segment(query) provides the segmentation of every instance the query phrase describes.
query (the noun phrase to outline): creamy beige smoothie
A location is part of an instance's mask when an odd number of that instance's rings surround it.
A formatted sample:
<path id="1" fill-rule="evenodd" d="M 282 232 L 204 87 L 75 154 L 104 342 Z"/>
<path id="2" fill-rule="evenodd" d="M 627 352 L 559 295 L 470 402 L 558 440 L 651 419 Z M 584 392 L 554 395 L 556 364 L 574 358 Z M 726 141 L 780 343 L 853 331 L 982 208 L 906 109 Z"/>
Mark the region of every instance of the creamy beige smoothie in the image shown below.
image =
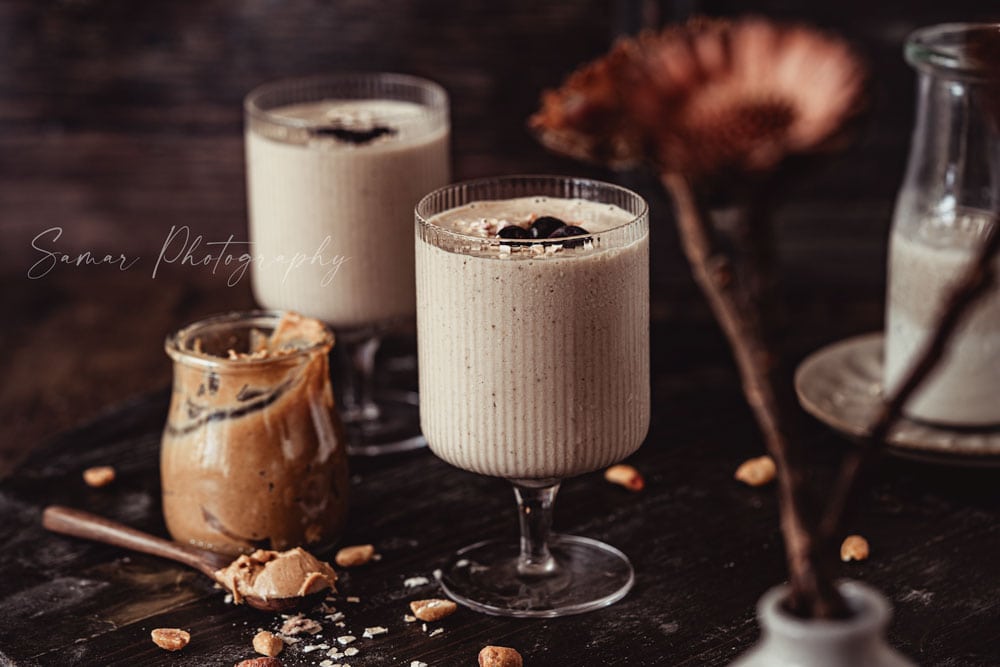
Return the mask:
<path id="1" fill-rule="evenodd" d="M 971 213 L 944 227 L 929 219 L 916 226 L 897 225 L 890 242 L 886 330 L 885 383 L 888 391 L 893 391 L 903 379 L 910 365 L 932 334 L 943 299 L 969 264 L 989 217 Z M 978 303 L 956 333 L 942 364 L 915 395 L 905 410 L 909 416 L 933 422 L 956 425 L 1000 425 L 1000 293 L 995 289 Z"/>
<path id="2" fill-rule="evenodd" d="M 513 479 L 564 478 L 601 468 L 622 459 L 640 447 L 649 424 L 649 318 L 648 235 L 646 228 L 622 230 L 635 216 L 613 205 L 575 199 L 528 197 L 472 203 L 440 213 L 419 229 L 416 244 L 418 292 L 418 333 L 422 429 L 434 453 L 457 467 L 487 475 Z M 551 218 L 594 236 L 560 236 Z M 545 228 L 544 238 L 531 240 L 532 225 Z"/>
<path id="3" fill-rule="evenodd" d="M 329 323 L 341 331 L 412 317 L 415 309 L 413 252 L 411 231 L 413 206 L 427 192 L 445 184 L 449 178 L 449 127 L 446 108 L 434 110 L 413 102 L 379 99 L 335 100 L 331 99 L 269 108 L 265 114 L 248 112 L 246 143 L 250 237 L 254 259 L 252 275 L 255 297 L 263 307 L 295 310 Z"/>

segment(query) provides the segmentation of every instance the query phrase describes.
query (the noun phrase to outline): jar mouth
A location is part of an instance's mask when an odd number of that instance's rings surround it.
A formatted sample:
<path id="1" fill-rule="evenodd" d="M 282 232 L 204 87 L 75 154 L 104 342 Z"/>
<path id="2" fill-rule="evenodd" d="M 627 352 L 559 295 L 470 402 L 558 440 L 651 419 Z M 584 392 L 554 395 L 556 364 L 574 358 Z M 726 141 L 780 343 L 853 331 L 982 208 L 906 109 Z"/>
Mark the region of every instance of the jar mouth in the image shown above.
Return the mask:
<path id="1" fill-rule="evenodd" d="M 907 61 L 920 71 L 949 78 L 973 81 L 1000 81 L 1000 23 L 948 23 L 921 28 L 910 34 L 906 41 L 904 52 Z"/>
<path id="2" fill-rule="evenodd" d="M 233 359 L 226 356 L 227 350 L 232 349 L 237 352 L 249 352 L 250 342 L 254 331 L 267 335 L 271 334 L 285 313 L 281 311 L 252 310 L 232 312 L 209 317 L 192 323 L 167 336 L 164 345 L 166 353 L 176 362 L 197 366 L 210 367 L 250 368 L 279 363 L 297 362 L 303 358 L 321 352 L 326 354 L 334 345 L 334 334 L 325 324 L 323 337 L 314 343 L 287 351 L 283 350 L 280 356 L 266 356 L 262 358 L 244 357 Z"/>
<path id="3" fill-rule="evenodd" d="M 857 581 L 843 580 L 837 583 L 837 588 L 845 600 L 850 614 L 847 618 L 827 620 L 804 619 L 793 614 L 784 607 L 791 589 L 787 585 L 773 588 L 762 597 L 758 605 L 758 614 L 762 627 L 775 635 L 792 639 L 807 639 L 816 641 L 838 640 L 870 633 L 874 630 L 881 630 L 887 626 L 891 617 L 891 609 L 888 602 L 877 590 Z"/>

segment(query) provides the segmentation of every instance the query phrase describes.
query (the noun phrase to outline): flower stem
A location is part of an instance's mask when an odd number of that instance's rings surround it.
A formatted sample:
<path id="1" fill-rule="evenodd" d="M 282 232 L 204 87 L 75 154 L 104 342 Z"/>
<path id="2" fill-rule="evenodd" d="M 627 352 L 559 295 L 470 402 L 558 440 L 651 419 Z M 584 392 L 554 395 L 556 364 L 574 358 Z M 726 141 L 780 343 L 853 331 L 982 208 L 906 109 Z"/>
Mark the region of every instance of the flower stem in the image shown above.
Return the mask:
<path id="1" fill-rule="evenodd" d="M 821 552 L 814 520 L 810 520 L 805 482 L 792 445 L 795 439 L 791 435 L 797 413 L 789 383 L 781 381 L 778 355 L 769 344 L 761 311 L 748 286 L 736 279 L 731 259 L 718 249 L 709 222 L 708 215 L 698 201 L 687 178 L 680 174 L 664 173 L 660 179 L 673 197 L 681 241 L 696 280 L 728 340 L 738 366 L 745 395 L 764 437 L 766 446 L 778 469 L 779 508 L 792 589 L 790 604 L 799 614 L 820 618 L 840 617 L 845 611 L 844 602 L 827 574 L 829 558 Z M 758 222 L 747 233 L 765 233 Z"/>

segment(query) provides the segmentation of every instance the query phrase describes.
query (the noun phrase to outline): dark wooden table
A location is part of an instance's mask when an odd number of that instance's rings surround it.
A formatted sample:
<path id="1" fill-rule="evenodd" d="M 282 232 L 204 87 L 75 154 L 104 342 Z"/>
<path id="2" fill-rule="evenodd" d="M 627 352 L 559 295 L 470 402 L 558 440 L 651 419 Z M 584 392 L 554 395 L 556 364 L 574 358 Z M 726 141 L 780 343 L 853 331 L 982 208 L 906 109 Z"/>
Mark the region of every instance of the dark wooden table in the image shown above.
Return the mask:
<path id="1" fill-rule="evenodd" d="M 452 92 L 455 175 L 460 178 L 520 171 L 562 172 L 619 179 L 648 197 L 653 209 L 652 335 L 654 419 L 648 440 L 631 461 L 647 476 L 647 490 L 633 495 L 592 474 L 565 482 L 556 507 L 556 529 L 606 540 L 630 554 L 638 572 L 635 590 L 606 611 L 551 621 L 502 620 L 459 610 L 434 638 L 402 620 L 409 599 L 434 594 L 434 588 L 405 590 L 404 578 L 430 575 L 450 552 L 476 539 L 516 535 L 513 497 L 505 483 L 451 469 L 427 452 L 353 463 L 354 501 L 345 543 L 373 542 L 385 558 L 342 577 L 341 596 L 359 596 L 360 603 L 338 603 L 353 634 L 375 624 L 390 628 L 387 636 L 359 641 L 350 665 L 472 665 L 481 645 L 515 645 L 531 665 L 722 665 L 749 646 L 758 635 L 752 609 L 761 592 L 785 579 L 773 489 L 750 489 L 731 480 L 736 465 L 762 448 L 724 341 L 686 271 L 661 191 L 648 175 L 617 176 L 545 154 L 523 129 L 541 88 L 555 84 L 576 64 L 605 50 L 613 34 L 693 11 L 727 15 L 752 10 L 841 30 L 864 50 L 874 71 L 873 114 L 857 148 L 789 190 L 777 222 L 781 266 L 794 325 L 787 352 L 793 361 L 834 340 L 881 328 L 886 229 L 907 146 L 913 96 L 912 75 L 899 56 L 902 37 L 919 24 L 962 18 L 997 19 L 996 10 L 976 0 L 876 5 L 862 0 L 828 3 L 632 0 L 598 2 L 509 0 L 429 1 L 306 3 L 104 3 L 9 0 L 0 4 L 0 187 L 0 461 L 0 665 L 227 665 L 252 655 L 250 636 L 276 619 L 230 604 L 201 576 L 163 561 L 44 533 L 38 524 L 42 506 L 58 502 L 90 510 L 163 535 L 156 458 L 170 368 L 161 346 L 164 334 L 199 316 L 253 306 L 247 280 L 228 288 L 225 275 L 173 265 L 151 279 L 152 264 L 170 226 L 184 223 L 211 240 L 245 236 L 240 98 L 251 86 L 274 77 L 350 68 L 404 70 L 438 79 Z M 889 459 L 873 473 L 849 529 L 869 537 L 873 556 L 838 571 L 878 586 L 896 605 L 890 640 L 923 666 L 1000 666 L 1000 496 L 996 471 L 947 468 Z M 42 280 L 28 280 L 33 236 L 55 225 L 64 229 L 60 250 L 125 252 L 143 259 L 128 273 L 97 266 L 54 271 Z M 848 441 L 810 421 L 807 456 L 817 490 L 825 489 Z M 166 654 L 149 643 L 149 630 L 160 625 L 189 628 L 194 640 L 181 654 Z M 84 467 L 107 462 L 118 466 L 120 479 L 107 489 L 89 490 L 79 476 Z M 323 656 L 292 647 L 282 657 L 286 665 L 318 664 Z M 405 358 L 413 342 L 400 338 L 388 350 Z M 388 381 L 413 384 L 405 363 Z"/>
<path id="2" fill-rule="evenodd" d="M 453 469 L 426 452 L 353 462 L 353 510 L 344 543 L 374 542 L 383 560 L 343 574 L 339 595 L 360 597 L 360 603 L 339 602 L 347 628 L 326 627 L 314 644 L 380 624 L 390 629 L 386 636 L 354 643 L 361 653 L 347 661 L 354 666 L 404 664 L 417 659 L 432 665 L 471 665 L 483 644 L 517 646 L 530 665 L 723 665 L 757 638 L 753 607 L 759 594 L 785 577 L 772 488 L 750 489 L 731 480 L 734 468 L 761 447 L 722 341 L 693 290 L 658 292 L 653 311 L 654 420 L 645 446 L 630 460 L 647 476 L 648 488 L 637 495 L 607 483 L 596 473 L 565 482 L 556 507 L 556 529 L 609 541 L 631 555 L 637 571 L 636 587 L 624 600 L 608 609 L 565 619 L 537 621 L 497 619 L 463 609 L 439 625 L 445 632 L 433 637 L 402 620 L 409 600 L 436 594 L 435 585 L 406 590 L 403 579 L 431 574 L 457 547 L 488 536 L 516 539 L 513 496 L 505 483 Z M 223 594 L 202 576 L 161 560 L 45 533 L 38 524 L 42 506 L 57 502 L 83 508 L 164 535 L 158 495 L 157 450 L 168 395 L 163 391 L 137 398 L 89 424 L 51 440 L 0 486 L 0 660 L 16 665 L 227 665 L 253 655 L 249 640 L 258 628 L 277 628 L 281 619 L 224 603 Z M 995 562 L 1000 550 L 1000 502 L 996 471 L 951 469 L 887 459 L 876 472 L 850 529 L 868 536 L 873 550 L 869 561 L 841 565 L 839 574 L 873 583 L 892 600 L 897 610 L 889 640 L 923 665 L 1000 665 L 1000 599 Z M 807 349 L 820 336 L 839 335 L 845 322 L 872 316 L 872 302 L 810 289 L 790 293 L 795 309 L 814 323 L 797 343 Z M 807 445 L 817 488 L 826 485 L 845 442 L 813 422 Z M 167 654 L 150 644 L 149 630 L 163 626 L 190 629 L 193 641 L 181 654 Z M 89 465 L 116 464 L 120 479 L 105 489 L 86 488 L 79 473 Z M 302 653 L 303 642 L 282 653 L 285 665 L 317 665 L 323 652 Z M 405 339 L 390 346 L 391 353 L 405 355 L 411 346 Z M 413 382 L 403 363 L 401 373 L 384 381 Z"/>

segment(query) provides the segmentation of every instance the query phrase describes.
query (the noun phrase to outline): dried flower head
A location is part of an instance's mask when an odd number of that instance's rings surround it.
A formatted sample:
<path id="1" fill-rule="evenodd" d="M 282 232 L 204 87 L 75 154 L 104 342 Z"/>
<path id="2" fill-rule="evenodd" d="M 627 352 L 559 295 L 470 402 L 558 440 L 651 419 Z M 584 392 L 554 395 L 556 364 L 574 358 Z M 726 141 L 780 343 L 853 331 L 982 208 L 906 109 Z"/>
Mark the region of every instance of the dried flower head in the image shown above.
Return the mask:
<path id="1" fill-rule="evenodd" d="M 544 91 L 542 98 L 542 109 L 529 120 L 529 124 L 544 145 L 556 152 L 583 160 L 607 164 L 613 167 L 623 168 L 640 163 L 646 152 L 644 133 L 630 120 L 628 89 L 642 90 L 645 73 L 633 55 L 634 43 L 624 40 L 618 42 L 605 57 L 583 66 L 571 74 L 560 89 Z"/>
<path id="2" fill-rule="evenodd" d="M 817 152 L 829 148 L 847 122 L 861 107 L 864 89 L 864 68 L 844 41 L 801 26 L 782 26 L 756 18 L 736 22 L 701 20 L 617 42 L 607 55 L 572 74 L 560 89 L 543 94 L 542 107 L 528 122 L 546 147 L 579 158 L 619 167 L 649 159 L 664 171 L 684 173 L 694 177 L 730 170 L 753 172 L 771 169 L 788 154 Z"/>

